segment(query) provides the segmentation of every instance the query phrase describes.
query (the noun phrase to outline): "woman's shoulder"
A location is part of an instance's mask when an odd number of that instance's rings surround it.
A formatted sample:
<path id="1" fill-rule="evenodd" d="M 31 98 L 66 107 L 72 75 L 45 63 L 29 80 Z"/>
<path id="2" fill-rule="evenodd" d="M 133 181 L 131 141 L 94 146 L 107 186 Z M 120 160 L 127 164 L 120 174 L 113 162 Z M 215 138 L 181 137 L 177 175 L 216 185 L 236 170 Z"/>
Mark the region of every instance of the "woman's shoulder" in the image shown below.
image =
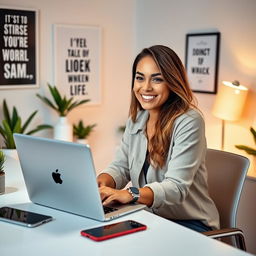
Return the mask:
<path id="1" fill-rule="evenodd" d="M 178 117 L 177 117 L 175 121 L 175 125 L 182 124 L 180 123 L 186 124 L 191 123 L 189 124 L 200 125 L 204 125 L 204 119 L 200 111 L 196 109 L 189 109 L 189 110 Z"/>

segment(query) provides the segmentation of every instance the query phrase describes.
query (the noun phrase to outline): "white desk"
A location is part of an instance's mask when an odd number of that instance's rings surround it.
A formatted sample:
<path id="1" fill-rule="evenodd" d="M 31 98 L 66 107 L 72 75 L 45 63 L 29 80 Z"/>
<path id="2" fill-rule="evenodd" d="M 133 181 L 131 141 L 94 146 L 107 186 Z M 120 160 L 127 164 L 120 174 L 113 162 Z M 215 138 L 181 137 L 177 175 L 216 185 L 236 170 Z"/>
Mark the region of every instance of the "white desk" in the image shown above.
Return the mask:
<path id="1" fill-rule="evenodd" d="M 40 256 L 51 255 L 58 256 L 83 255 L 92 256 L 101 255 L 112 256 L 116 255 L 129 256 L 137 255 L 158 256 L 173 255 L 177 256 L 182 255 L 213 256 L 250 255 L 239 250 L 212 239 L 152 214 L 146 211 L 140 211 L 115 220 L 110 223 L 112 223 L 127 219 L 135 220 L 148 225 L 148 230 L 100 242 L 95 242 L 80 235 L 80 230 L 103 224 L 102 223 L 92 220 L 71 214 L 36 205 L 29 202 L 22 175 L 18 162 L 8 157 L 6 165 L 7 166 L 6 179 L 6 194 L 0 197 L 0 206 L 10 205 L 11 206 L 53 216 L 55 220 L 32 229 L 4 222 L 0 222 L 0 256 L 20 255 L 33 255 Z"/>

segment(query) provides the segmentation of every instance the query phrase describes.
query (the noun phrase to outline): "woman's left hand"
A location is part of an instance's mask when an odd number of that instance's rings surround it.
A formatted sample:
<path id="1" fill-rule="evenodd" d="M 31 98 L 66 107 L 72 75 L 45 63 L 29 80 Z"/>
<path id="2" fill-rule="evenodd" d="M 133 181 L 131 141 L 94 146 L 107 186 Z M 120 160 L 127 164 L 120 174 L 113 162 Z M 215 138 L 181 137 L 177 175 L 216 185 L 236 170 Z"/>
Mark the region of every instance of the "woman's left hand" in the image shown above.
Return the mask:
<path id="1" fill-rule="evenodd" d="M 115 189 L 105 186 L 101 186 L 99 189 L 100 194 L 103 205 L 107 205 L 114 202 L 114 201 L 117 202 L 124 204 L 131 202 L 133 199 L 132 195 L 126 190 L 119 190 Z"/>

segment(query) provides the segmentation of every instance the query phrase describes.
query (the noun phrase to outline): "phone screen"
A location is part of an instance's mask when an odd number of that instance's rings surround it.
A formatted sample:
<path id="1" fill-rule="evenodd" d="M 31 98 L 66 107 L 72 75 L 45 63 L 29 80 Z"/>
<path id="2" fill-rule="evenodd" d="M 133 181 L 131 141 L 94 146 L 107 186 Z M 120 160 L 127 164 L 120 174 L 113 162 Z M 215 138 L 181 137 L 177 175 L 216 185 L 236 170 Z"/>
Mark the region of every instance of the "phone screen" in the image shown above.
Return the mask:
<path id="1" fill-rule="evenodd" d="M 22 210 L 9 207 L 3 207 L 1 208 L 0 209 L 0 220 L 17 224 L 24 225 L 22 226 L 34 227 L 52 220 L 52 217 L 50 216 L 40 214 Z"/>
<path id="2" fill-rule="evenodd" d="M 85 230 L 81 231 L 81 234 L 90 238 L 94 240 L 99 241 L 119 236 L 131 233 L 138 231 L 144 230 L 146 229 L 146 225 L 137 222 L 135 221 L 130 220 L 126 221 L 120 222 L 117 223 L 103 226 Z"/>

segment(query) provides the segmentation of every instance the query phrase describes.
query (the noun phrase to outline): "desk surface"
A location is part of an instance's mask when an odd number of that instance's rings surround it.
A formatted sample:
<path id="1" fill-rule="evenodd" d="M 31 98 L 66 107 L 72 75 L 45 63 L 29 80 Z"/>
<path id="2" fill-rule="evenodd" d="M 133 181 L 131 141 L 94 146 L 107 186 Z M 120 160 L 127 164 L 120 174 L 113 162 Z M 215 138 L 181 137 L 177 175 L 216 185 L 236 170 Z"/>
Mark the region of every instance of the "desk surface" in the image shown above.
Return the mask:
<path id="1" fill-rule="evenodd" d="M 108 240 L 101 242 L 95 242 L 80 235 L 80 230 L 102 225 L 100 222 L 30 203 L 25 187 L 23 178 L 18 161 L 11 158 L 7 158 L 6 167 L 6 194 L 0 196 L 0 206 L 11 206 L 53 216 L 54 220 L 46 224 L 33 228 L 27 228 L 17 225 L 0 222 L 0 256 L 21 255 L 55 255 L 77 255 L 103 255 L 112 256 L 116 255 L 120 256 L 143 255 L 153 256 L 160 255 L 176 255 L 174 256 L 185 255 L 209 256 L 232 255 L 236 256 L 250 255 L 239 250 L 215 240 L 207 237 L 199 233 L 188 229 L 143 210 L 117 219 L 108 223 L 113 223 L 129 219 L 138 221 L 147 225 L 147 230 Z"/>

